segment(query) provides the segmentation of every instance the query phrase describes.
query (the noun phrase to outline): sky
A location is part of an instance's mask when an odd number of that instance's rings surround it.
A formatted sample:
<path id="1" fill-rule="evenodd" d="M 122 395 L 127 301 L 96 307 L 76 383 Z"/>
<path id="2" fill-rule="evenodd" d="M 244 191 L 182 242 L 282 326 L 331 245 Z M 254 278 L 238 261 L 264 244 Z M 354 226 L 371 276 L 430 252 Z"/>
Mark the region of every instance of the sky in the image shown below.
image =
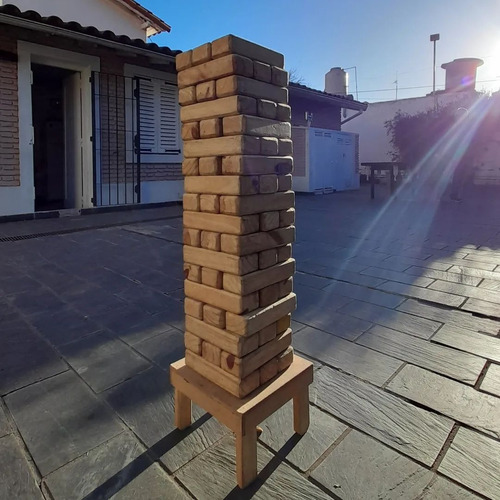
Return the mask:
<path id="1" fill-rule="evenodd" d="M 456 58 L 478 57 L 484 60 L 484 65 L 478 69 L 476 89 L 492 92 L 500 89 L 500 0 L 346 0 L 342 2 L 335 0 L 141 0 L 142 4 L 173 27 L 171 32 L 152 37 L 150 41 L 176 49 L 187 50 L 230 33 L 271 48 L 284 54 L 286 69 L 293 70 L 305 85 L 324 91 L 324 75 L 331 67 L 354 68 L 349 70 L 349 92 L 362 101 L 375 102 L 395 99 L 397 82 L 397 98 L 417 97 L 432 92 L 433 46 L 429 39 L 430 34 L 439 33 L 441 37 L 436 46 L 436 89 L 444 89 L 445 71 L 439 66 Z"/>

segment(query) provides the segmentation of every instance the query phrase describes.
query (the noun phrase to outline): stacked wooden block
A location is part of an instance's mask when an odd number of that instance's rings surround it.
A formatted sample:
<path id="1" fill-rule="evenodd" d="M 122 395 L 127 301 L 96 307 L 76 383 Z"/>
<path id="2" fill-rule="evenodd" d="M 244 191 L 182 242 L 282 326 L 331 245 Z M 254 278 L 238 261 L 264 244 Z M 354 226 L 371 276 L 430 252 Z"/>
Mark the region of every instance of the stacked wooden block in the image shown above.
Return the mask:
<path id="1" fill-rule="evenodd" d="M 283 69 L 283 55 L 230 35 L 176 56 L 181 112 L 185 183 L 184 206 L 185 328 L 186 365 L 237 397 L 244 397 L 288 367 L 294 358 L 291 343 L 290 314 L 295 308 L 296 298 L 292 291 L 292 278 L 296 263 L 291 257 L 291 244 L 294 239 L 294 194 L 291 190 L 292 152 L 290 113 L 288 102 L 288 74 Z"/>

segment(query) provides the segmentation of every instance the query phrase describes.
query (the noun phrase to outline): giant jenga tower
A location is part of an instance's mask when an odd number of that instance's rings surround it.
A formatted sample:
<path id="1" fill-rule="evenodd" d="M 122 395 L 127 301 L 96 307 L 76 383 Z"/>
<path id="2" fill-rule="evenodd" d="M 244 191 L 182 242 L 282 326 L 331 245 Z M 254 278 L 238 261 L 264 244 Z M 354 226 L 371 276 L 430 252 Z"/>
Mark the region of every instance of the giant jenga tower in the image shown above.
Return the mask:
<path id="1" fill-rule="evenodd" d="M 309 422 L 308 387 L 312 380 L 312 364 L 294 356 L 291 344 L 291 313 L 296 307 L 296 295 L 291 291 L 295 262 L 291 256 L 291 244 L 295 237 L 292 175 L 291 109 L 288 105 L 288 74 L 283 68 L 283 56 L 271 50 L 230 35 L 176 56 L 184 158 L 183 167 L 185 193 L 183 199 L 185 294 L 185 358 L 171 366 L 171 380 L 176 389 L 176 426 L 182 429 L 191 424 L 191 399 L 235 431 L 238 485 L 245 486 L 256 477 L 256 425 L 287 401 L 293 397 L 295 431 L 305 433 Z"/>
<path id="2" fill-rule="evenodd" d="M 290 314 L 296 302 L 292 289 L 294 261 L 291 257 L 291 244 L 294 239 L 294 194 L 291 190 L 292 154 L 290 115 L 288 103 L 288 74 L 283 68 L 283 55 L 233 36 L 227 36 L 177 56 L 179 95 L 184 146 L 184 260 L 185 264 L 186 364 L 207 378 L 238 397 L 245 396 L 274 377 L 292 362 Z"/>

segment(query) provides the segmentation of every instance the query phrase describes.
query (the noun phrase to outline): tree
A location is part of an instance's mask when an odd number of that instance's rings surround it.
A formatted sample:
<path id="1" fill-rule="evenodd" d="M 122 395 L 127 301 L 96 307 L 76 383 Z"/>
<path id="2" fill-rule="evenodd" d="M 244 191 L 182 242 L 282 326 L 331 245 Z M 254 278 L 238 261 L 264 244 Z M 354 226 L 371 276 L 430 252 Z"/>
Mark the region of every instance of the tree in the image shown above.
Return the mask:
<path id="1" fill-rule="evenodd" d="M 305 78 L 300 74 L 296 68 L 291 68 L 289 71 L 289 79 L 291 83 L 294 83 L 304 85 L 306 84 Z"/>

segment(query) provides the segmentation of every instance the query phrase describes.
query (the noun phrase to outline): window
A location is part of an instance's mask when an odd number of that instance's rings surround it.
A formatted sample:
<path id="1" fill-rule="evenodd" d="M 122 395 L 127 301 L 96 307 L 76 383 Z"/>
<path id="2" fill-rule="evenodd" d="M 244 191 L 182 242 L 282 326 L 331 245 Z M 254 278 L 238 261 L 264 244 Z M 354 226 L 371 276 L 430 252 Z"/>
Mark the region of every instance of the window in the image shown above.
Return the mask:
<path id="1" fill-rule="evenodd" d="M 138 95 L 139 103 L 140 148 L 141 156 L 141 163 L 176 163 L 182 161 L 179 118 L 178 90 L 175 84 L 175 76 L 170 74 L 129 65 L 125 65 L 125 75 L 138 79 L 134 87 L 139 89 Z M 127 113 L 130 119 L 136 119 L 136 110 L 130 109 Z"/>

